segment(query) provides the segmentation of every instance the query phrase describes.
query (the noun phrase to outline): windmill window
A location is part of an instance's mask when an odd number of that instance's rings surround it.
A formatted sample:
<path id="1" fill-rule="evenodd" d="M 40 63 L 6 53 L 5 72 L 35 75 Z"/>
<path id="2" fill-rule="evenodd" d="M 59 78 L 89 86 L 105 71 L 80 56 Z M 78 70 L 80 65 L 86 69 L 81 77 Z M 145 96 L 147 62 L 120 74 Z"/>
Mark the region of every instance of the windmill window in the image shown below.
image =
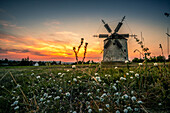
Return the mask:
<path id="1" fill-rule="evenodd" d="M 126 49 L 124 49 L 124 52 L 126 52 Z"/>

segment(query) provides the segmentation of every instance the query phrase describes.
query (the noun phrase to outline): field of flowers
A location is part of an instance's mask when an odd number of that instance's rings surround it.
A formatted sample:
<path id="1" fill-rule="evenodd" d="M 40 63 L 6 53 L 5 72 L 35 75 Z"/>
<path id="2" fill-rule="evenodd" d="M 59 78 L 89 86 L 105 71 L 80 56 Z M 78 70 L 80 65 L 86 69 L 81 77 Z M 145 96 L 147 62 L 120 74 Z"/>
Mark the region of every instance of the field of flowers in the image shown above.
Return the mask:
<path id="1" fill-rule="evenodd" d="M 38 67 L 18 68 L 0 68 L 0 83 L 1 87 L 0 98 L 0 104 L 1 102 L 0 111 L 1 113 L 10 112 L 44 112 L 79 113 L 87 112 L 90 113 L 106 112 L 121 113 L 136 113 L 143 112 L 147 113 L 152 112 L 168 112 L 170 109 L 170 92 L 169 88 L 170 84 L 170 71 L 168 67 L 161 66 L 155 63 L 149 67 L 141 63 L 140 62 L 138 67 L 132 67 L 122 68 L 118 67 L 110 68 L 102 68 L 99 64 L 92 68 L 83 68 L 78 68 L 74 65 L 70 68 L 53 68 L 49 67 L 43 68 Z"/>

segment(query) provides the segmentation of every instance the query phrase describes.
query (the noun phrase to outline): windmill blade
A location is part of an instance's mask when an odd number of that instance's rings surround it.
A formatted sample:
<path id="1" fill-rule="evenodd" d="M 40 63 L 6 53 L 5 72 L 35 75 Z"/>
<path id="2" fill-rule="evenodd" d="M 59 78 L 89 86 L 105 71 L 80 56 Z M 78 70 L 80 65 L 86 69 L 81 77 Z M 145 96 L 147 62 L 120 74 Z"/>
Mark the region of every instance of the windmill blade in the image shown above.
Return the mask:
<path id="1" fill-rule="evenodd" d="M 105 23 L 103 19 L 102 21 L 104 25 L 104 26 L 109 33 L 113 32 L 112 31 L 108 24 Z"/>
<path id="2" fill-rule="evenodd" d="M 119 36 L 128 38 L 129 36 L 129 34 L 119 34 Z"/>
<path id="3" fill-rule="evenodd" d="M 115 41 L 116 45 L 120 48 L 122 48 L 122 44 L 116 39 Z"/>
<path id="4" fill-rule="evenodd" d="M 108 38 L 110 36 L 107 34 L 99 34 L 99 38 Z"/>
<path id="5" fill-rule="evenodd" d="M 114 34 L 118 32 L 120 29 L 123 23 L 122 22 L 124 21 L 125 17 L 126 16 L 124 16 L 121 21 L 121 23 L 120 21 L 114 31 Z"/>
<path id="6" fill-rule="evenodd" d="M 108 40 L 106 44 L 104 45 L 104 49 L 107 49 L 109 46 L 111 42 L 111 40 Z"/>

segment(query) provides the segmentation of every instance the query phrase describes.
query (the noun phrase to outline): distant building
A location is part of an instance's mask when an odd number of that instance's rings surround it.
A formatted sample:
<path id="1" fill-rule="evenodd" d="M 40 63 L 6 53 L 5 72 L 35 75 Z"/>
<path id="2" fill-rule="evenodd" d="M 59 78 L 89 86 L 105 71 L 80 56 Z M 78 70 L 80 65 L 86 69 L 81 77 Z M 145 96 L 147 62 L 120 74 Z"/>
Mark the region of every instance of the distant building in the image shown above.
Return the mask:
<path id="1" fill-rule="evenodd" d="M 38 62 L 37 62 L 33 65 L 35 66 L 39 66 Z"/>

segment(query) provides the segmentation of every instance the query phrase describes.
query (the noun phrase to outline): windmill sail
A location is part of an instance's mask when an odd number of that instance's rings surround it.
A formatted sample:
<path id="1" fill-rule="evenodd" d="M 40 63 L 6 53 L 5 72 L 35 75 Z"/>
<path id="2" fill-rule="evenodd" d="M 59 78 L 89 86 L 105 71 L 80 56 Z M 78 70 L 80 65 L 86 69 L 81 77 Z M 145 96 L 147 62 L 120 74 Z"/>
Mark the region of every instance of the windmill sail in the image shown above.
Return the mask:
<path id="1" fill-rule="evenodd" d="M 111 42 L 111 40 L 108 40 L 104 46 L 104 47 L 106 50 L 109 46 Z"/>
<path id="2" fill-rule="evenodd" d="M 104 26 L 109 33 L 113 32 L 112 31 L 108 24 L 105 23 L 103 19 L 102 21 L 104 25 Z"/>

